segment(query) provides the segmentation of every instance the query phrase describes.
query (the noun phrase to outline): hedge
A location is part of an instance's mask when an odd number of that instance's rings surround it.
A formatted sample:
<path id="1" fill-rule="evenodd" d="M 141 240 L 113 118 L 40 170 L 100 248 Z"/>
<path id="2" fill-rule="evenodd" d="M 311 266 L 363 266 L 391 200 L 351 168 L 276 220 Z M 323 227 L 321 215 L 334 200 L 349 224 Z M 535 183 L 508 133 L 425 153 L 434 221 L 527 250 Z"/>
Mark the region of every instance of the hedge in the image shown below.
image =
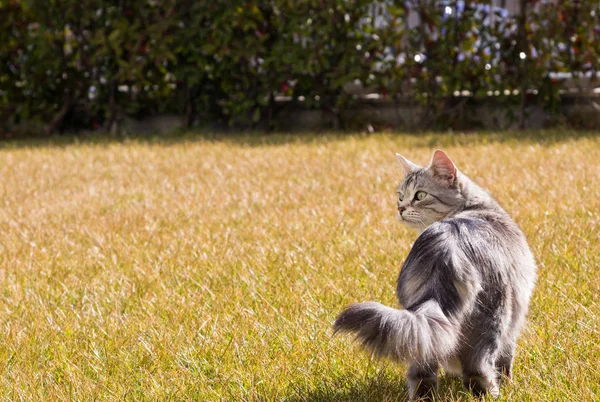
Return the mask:
<path id="1" fill-rule="evenodd" d="M 595 77 L 600 65 L 600 1 L 560 1 L 556 3 L 521 0 L 521 13 L 509 17 L 502 10 L 490 7 L 490 1 L 394 0 L 382 2 L 363 0 L 275 0 L 269 1 L 119 0 L 0 0 L 0 132 L 5 135 L 23 124 L 42 124 L 47 135 L 64 128 L 110 129 L 127 116 L 135 117 L 166 112 L 182 114 L 189 127 L 198 121 L 216 120 L 240 127 L 272 127 L 282 103 L 276 100 L 286 97 L 288 103 L 321 109 L 335 117 L 342 128 L 341 113 L 358 98 L 347 86 L 357 84 L 390 99 L 410 98 L 422 105 L 422 122 L 426 126 L 453 119 L 461 105 L 455 95 L 468 93 L 469 97 L 497 96 L 500 105 L 521 105 L 521 113 L 514 117 L 524 122 L 528 98 L 535 97 L 551 109 L 555 104 L 560 87 L 552 74 L 566 71 L 574 77 Z"/>

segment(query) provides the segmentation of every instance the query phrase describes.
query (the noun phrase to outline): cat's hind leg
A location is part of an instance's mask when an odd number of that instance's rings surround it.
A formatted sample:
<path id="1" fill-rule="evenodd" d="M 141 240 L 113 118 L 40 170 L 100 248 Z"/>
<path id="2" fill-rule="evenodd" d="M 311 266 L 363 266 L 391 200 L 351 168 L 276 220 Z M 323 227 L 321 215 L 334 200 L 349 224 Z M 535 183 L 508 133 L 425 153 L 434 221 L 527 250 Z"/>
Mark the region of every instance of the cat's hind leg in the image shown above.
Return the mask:
<path id="1" fill-rule="evenodd" d="M 498 375 L 496 368 L 496 363 L 498 355 L 498 351 L 494 342 L 486 345 L 482 345 L 478 348 L 474 348 L 468 356 L 463 357 L 461 361 L 463 368 L 463 385 L 477 396 L 481 396 L 489 393 L 492 397 L 496 398 L 499 396 Z"/>
<path id="2" fill-rule="evenodd" d="M 514 355 L 515 348 L 515 344 L 514 343 L 505 346 L 496 361 L 496 368 L 499 381 L 504 379 L 511 380 L 512 378 L 512 370 Z"/>
<path id="3" fill-rule="evenodd" d="M 432 401 L 437 390 L 438 376 L 438 363 L 426 363 L 412 362 L 408 371 L 407 378 L 409 390 L 410 400 L 413 401 L 417 400 L 422 401 Z"/>

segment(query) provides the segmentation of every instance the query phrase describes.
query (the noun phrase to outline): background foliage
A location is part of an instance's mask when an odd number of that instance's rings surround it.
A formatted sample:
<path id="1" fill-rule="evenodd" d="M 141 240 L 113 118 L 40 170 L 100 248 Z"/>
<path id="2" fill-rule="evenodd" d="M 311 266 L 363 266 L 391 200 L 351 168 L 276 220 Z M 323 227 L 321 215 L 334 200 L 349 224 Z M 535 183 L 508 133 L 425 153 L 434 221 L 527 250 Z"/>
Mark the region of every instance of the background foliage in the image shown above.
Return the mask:
<path id="1" fill-rule="evenodd" d="M 537 0 L 521 0 L 521 13 L 511 18 L 491 6 L 489 1 L 399 0 L 388 1 L 350 0 L 197 1 L 187 0 L 108 1 L 100 0 L 0 0 L 0 134 L 5 135 L 22 122 L 42 124 L 47 134 L 63 128 L 109 129 L 127 116 L 135 117 L 161 112 L 182 114 L 188 126 L 199 120 L 216 120 L 240 127 L 273 127 L 276 116 L 285 105 L 301 104 L 311 108 L 319 108 L 333 116 L 337 127 L 345 127 L 341 114 L 356 100 L 356 93 L 346 89 L 348 85 L 363 87 L 390 99 L 407 98 L 422 104 L 422 124 L 434 124 L 461 117 L 460 110 L 469 97 L 495 96 L 506 106 L 521 105 L 519 119 L 524 122 L 526 103 L 534 97 L 555 108 L 559 86 L 550 72 L 568 72 L 577 77 L 593 76 L 600 66 L 600 3 L 591 1 L 560 1 L 556 4 Z M 275 102 L 284 95 L 288 102 Z"/>

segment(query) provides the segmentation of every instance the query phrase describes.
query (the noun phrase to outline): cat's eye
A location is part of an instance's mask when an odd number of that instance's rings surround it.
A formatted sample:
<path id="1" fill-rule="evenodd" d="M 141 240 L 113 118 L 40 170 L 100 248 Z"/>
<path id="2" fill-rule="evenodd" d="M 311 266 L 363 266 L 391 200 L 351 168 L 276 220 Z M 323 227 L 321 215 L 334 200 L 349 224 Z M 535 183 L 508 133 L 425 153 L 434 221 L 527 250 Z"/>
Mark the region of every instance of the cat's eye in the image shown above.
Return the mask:
<path id="1" fill-rule="evenodd" d="M 398 197 L 400 201 L 403 201 L 403 197 L 404 197 L 402 193 L 398 193 Z"/>
<path id="2" fill-rule="evenodd" d="M 420 201 L 421 200 L 422 200 L 426 197 L 427 193 L 423 191 L 418 191 L 415 196 L 415 199 Z"/>

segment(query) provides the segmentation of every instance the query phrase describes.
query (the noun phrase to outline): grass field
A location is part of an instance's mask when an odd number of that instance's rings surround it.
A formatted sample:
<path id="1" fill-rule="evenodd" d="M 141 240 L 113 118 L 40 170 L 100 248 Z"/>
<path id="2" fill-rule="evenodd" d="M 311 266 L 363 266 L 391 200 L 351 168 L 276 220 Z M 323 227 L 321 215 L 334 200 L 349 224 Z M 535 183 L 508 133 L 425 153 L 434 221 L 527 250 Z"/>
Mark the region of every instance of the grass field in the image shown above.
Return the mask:
<path id="1" fill-rule="evenodd" d="M 347 337 L 331 337 L 331 322 L 346 304 L 373 299 L 395 307 L 395 280 L 416 234 L 397 222 L 394 189 L 400 177 L 394 150 L 417 162 L 427 163 L 435 147 L 445 149 L 463 172 L 490 191 L 523 228 L 539 264 L 539 278 L 516 360 L 514 383 L 503 388 L 500 401 L 600 401 L 600 134 L 549 133 L 458 135 L 287 136 L 212 138 L 190 135 L 152 140 L 11 142 L 0 147 L 0 394 L 3 400 L 47 401 L 66 400 L 401 401 L 406 399 L 405 366 L 371 358 Z M 474 401 L 457 381 L 444 379 L 440 387 L 442 400 Z"/>

